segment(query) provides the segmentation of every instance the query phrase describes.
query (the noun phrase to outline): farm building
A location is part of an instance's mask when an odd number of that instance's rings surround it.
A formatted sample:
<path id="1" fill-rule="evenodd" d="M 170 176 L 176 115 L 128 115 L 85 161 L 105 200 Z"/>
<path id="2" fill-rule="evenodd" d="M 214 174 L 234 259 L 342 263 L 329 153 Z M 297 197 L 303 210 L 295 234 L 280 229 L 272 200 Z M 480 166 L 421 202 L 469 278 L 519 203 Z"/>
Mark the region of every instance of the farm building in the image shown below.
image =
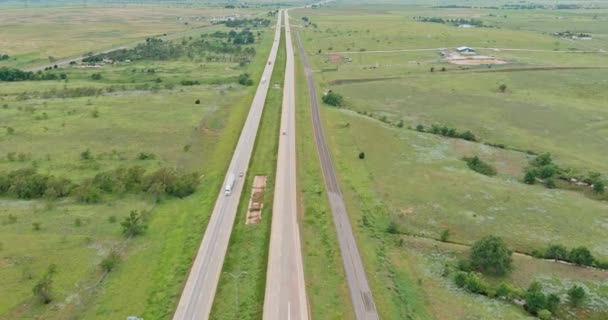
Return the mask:
<path id="1" fill-rule="evenodd" d="M 472 48 L 464 46 L 461 46 L 456 48 L 459 53 L 475 53 L 475 50 Z"/>

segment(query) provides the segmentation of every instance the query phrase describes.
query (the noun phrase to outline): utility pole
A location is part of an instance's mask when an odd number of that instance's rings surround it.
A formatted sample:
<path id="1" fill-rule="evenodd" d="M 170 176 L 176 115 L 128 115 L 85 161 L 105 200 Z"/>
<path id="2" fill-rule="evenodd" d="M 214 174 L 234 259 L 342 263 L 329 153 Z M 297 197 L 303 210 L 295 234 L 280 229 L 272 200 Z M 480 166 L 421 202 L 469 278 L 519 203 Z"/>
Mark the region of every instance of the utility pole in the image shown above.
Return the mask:
<path id="1" fill-rule="evenodd" d="M 239 278 L 243 275 L 248 273 L 244 271 L 241 272 L 234 273 L 230 272 L 223 272 L 227 274 L 228 274 L 233 278 L 235 285 L 235 301 L 236 311 L 236 315 L 235 319 L 239 319 L 239 311 L 238 292 L 238 288 Z"/>

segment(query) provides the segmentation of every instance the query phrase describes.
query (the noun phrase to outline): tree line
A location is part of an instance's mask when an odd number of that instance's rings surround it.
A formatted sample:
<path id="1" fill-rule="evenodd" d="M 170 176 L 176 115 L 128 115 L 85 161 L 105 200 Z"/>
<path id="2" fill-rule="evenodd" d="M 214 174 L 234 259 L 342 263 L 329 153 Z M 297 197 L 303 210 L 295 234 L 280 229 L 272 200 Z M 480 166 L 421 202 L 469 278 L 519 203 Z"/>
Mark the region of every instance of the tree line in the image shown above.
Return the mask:
<path id="1" fill-rule="evenodd" d="M 64 73 L 59 74 L 53 73 L 44 73 L 40 71 L 38 72 L 24 71 L 16 68 L 0 67 L 0 81 L 12 82 L 15 81 L 26 81 L 49 80 L 62 80 L 67 79 L 67 75 Z"/>
<path id="2" fill-rule="evenodd" d="M 95 203 L 100 201 L 103 194 L 116 194 L 145 192 L 153 195 L 158 198 L 166 195 L 178 197 L 184 197 L 193 193 L 199 183 L 198 173 L 185 173 L 171 168 L 160 168 L 152 172 L 147 173 L 144 168 L 137 166 L 127 168 L 121 167 L 113 170 L 101 172 L 92 177 L 78 183 L 64 177 L 58 177 L 37 172 L 34 168 L 26 168 L 13 171 L 0 173 L 0 195 L 12 196 L 21 199 L 47 198 L 51 199 L 72 196 L 76 197 L 79 201 L 87 203 Z"/>

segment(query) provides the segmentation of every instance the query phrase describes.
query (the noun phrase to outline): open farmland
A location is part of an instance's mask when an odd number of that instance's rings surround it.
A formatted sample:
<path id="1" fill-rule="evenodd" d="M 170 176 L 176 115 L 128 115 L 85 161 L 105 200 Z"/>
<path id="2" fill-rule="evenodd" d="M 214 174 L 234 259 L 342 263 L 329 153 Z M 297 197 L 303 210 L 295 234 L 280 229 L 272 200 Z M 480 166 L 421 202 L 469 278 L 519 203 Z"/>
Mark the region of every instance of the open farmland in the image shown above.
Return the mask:
<path id="1" fill-rule="evenodd" d="M 331 91 L 344 97 L 341 109 L 324 104 L 322 115 L 348 208 L 380 315 L 389 319 L 525 319 L 533 317 L 520 306 L 460 289 L 454 284 L 452 267 L 468 256 L 470 246 L 487 235 L 499 236 L 515 252 L 511 274 L 501 277 L 483 276 L 489 286 L 505 283 L 525 290 L 534 280 L 542 284 L 545 294 L 554 294 L 567 301 L 566 291 L 575 283 L 585 287 L 589 297 L 581 308 L 563 304 L 552 312 L 563 319 L 604 319 L 608 311 L 608 272 L 533 258 L 551 244 L 588 248 L 598 260 L 608 260 L 608 243 L 605 236 L 608 207 L 605 195 L 560 184 L 557 189 L 523 183 L 524 173 L 539 153 L 550 152 L 558 166 L 581 175 L 598 171 L 605 181 L 608 171 L 604 151 L 608 145 L 605 84 L 608 67 L 606 9 L 539 10 L 499 9 L 502 3 L 476 3 L 474 8 L 434 8 L 427 4 L 371 3 L 362 1 L 354 3 L 336 2 L 328 8 L 296 11 L 299 18 L 306 17 L 309 25 L 300 31 L 320 93 Z M 503 65 L 452 65 L 439 54 L 462 46 L 474 47 L 477 55 L 492 56 L 507 62 Z M 449 24 L 423 21 L 418 16 L 482 20 L 485 27 L 460 28 Z M 486 176 L 472 171 L 461 158 L 477 156 L 496 170 L 496 175 Z M 474 133 L 474 142 L 431 133 L 432 125 Z M 566 30 L 593 34 L 593 40 L 565 39 L 552 34 Z M 329 281 L 331 276 L 311 281 Z"/>
<path id="2" fill-rule="evenodd" d="M 255 84 L 265 63 L 272 37 L 264 26 L 252 26 L 253 43 L 223 45 L 220 53 L 212 44 L 226 42 L 230 28 L 219 24 L 208 31 L 193 31 L 184 37 L 146 44 L 149 52 L 162 52 L 166 45 L 177 48 L 169 58 L 124 58 L 112 56 L 113 61 L 85 63 L 43 72 L 57 75 L 57 80 L 3 82 L 0 86 L 0 171 L 1 175 L 32 169 L 42 175 L 67 179 L 78 186 L 69 196 L 55 198 L 48 195 L 31 199 L 25 193 L 5 192 L 0 200 L 0 318 L 13 319 L 24 318 L 65 319 L 70 318 L 107 319 L 138 315 L 152 319 L 168 318 L 172 314 L 195 251 L 198 245 L 253 95 L 253 86 L 238 84 L 239 77 L 247 73 Z M 122 168 L 145 171 L 140 189 L 113 190 L 117 183 L 112 180 L 103 187 L 100 183 Z M 172 191 L 159 184 L 153 187 L 146 183 L 164 175 L 169 181 L 173 171 L 191 177 L 191 181 Z M 42 303 L 31 291 L 45 277 L 51 265 L 55 266 L 48 305 Z M 123 235 L 123 223 L 132 211 L 136 211 L 146 227 L 142 234 Z M 171 10 L 152 6 L 136 8 L 143 17 L 148 9 L 152 16 Z M 104 48 L 103 39 L 90 49 Z M 184 193 L 171 195 L 178 189 L 185 187 Z"/>
<path id="3" fill-rule="evenodd" d="M 139 42 L 147 37 L 160 36 L 180 36 L 194 34 L 204 28 L 212 26 L 212 18 L 217 18 L 232 14 L 251 16 L 266 12 L 258 10 L 195 7 L 163 6 L 119 6 L 107 7 L 94 5 L 90 7 L 37 7 L 33 8 L 9 7 L 0 10 L 0 46 L 2 53 L 11 56 L 10 60 L 0 62 L 0 66 L 28 67 L 51 63 L 60 59 L 83 55 L 89 52 L 129 45 Z M 49 30 L 53 31 L 51 36 Z"/>

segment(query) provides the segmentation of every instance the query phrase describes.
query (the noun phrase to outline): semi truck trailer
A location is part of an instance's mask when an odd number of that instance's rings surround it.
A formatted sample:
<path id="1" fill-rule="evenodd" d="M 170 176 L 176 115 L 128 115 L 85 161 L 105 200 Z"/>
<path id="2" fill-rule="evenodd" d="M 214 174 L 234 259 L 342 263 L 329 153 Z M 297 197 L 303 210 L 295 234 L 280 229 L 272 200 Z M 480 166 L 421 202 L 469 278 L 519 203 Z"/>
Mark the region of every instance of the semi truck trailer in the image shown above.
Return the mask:
<path id="1" fill-rule="evenodd" d="M 226 196 L 230 196 L 232 192 L 234 185 L 235 181 L 235 177 L 234 173 L 230 173 L 227 180 L 226 181 L 225 190 L 225 194 Z"/>

